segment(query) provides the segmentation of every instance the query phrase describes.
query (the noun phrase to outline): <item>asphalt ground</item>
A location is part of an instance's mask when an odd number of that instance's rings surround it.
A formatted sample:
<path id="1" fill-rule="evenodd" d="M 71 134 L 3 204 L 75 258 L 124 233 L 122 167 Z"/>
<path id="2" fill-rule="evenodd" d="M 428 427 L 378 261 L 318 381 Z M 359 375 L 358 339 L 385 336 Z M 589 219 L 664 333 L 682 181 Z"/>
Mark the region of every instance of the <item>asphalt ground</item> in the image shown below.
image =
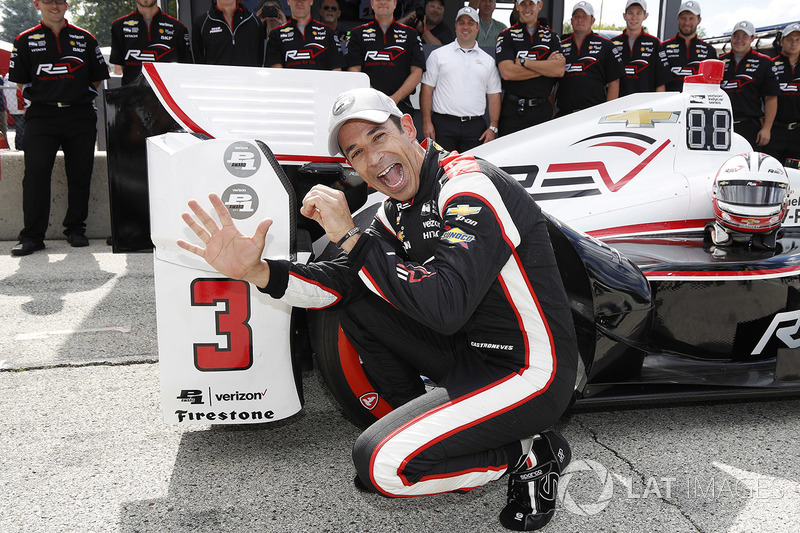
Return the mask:
<path id="1" fill-rule="evenodd" d="M 275 424 L 183 427 L 164 424 L 160 408 L 151 253 L 114 255 L 103 241 L 92 241 L 89 248 L 72 249 L 64 241 L 48 241 L 46 250 L 21 259 L 8 255 L 13 242 L 0 242 L 0 523 L 1 532 L 180 531 L 225 532 L 253 531 L 364 532 L 423 531 L 427 532 L 504 531 L 496 518 L 505 501 L 505 479 L 463 495 L 449 494 L 414 499 L 388 499 L 358 492 L 352 484 L 351 446 L 360 430 L 341 416 L 314 370 L 304 373 L 306 405 L 298 415 Z M 559 511 L 545 532 L 800 532 L 800 403 L 799 399 L 587 412 L 569 415 L 558 425 L 573 447 L 573 465 L 561 481 Z"/>

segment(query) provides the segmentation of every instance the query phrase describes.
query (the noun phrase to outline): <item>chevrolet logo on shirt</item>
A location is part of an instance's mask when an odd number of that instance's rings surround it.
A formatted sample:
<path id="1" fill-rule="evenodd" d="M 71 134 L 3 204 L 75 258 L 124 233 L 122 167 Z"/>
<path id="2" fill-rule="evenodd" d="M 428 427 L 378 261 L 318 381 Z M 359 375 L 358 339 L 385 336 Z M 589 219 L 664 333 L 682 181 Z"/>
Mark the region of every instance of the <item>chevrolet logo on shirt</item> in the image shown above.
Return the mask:
<path id="1" fill-rule="evenodd" d="M 481 207 L 472 207 L 468 205 L 462 205 L 464 204 L 454 207 L 448 208 L 446 212 L 446 216 L 468 216 L 472 215 L 477 214 L 481 211 Z"/>
<path id="2" fill-rule="evenodd" d="M 651 109 L 642 109 L 638 110 L 633 110 L 622 113 L 605 116 L 600 119 L 599 123 L 617 123 L 624 122 L 627 127 L 640 127 L 651 128 L 655 127 L 655 123 L 674 123 L 678 121 L 680 112 L 655 112 Z"/>

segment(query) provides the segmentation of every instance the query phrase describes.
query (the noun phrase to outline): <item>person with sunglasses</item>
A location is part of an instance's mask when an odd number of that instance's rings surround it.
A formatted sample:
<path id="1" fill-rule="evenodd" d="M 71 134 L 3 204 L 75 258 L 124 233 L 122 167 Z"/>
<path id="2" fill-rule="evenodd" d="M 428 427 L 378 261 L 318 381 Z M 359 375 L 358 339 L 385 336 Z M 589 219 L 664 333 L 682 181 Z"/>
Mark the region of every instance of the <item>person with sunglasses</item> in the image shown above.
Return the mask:
<path id="1" fill-rule="evenodd" d="M 23 206 L 24 226 L 19 236 L 19 243 L 12 248 L 11 255 L 24 256 L 45 248 L 44 240 L 49 221 L 51 197 L 50 192 L 52 171 L 59 148 L 63 151 L 68 185 L 68 207 L 63 223 L 68 242 L 74 247 L 89 246 L 85 233 L 95 148 L 97 118 L 94 103 L 101 82 L 109 77 L 109 68 L 102 55 L 97 41 L 91 33 L 69 23 L 65 17 L 68 6 L 67 0 L 34 0 L 34 7 L 41 12 L 41 23 L 21 33 L 15 40 L 10 62 L 10 81 L 17 83 L 26 99 L 31 103 L 26 115 L 24 151 Z"/>
<path id="2" fill-rule="evenodd" d="M 348 36 L 348 32 L 345 28 L 340 26 L 339 21 L 342 12 L 338 0 L 322 0 L 319 10 L 319 14 L 320 20 L 334 30 L 334 38 L 343 54 L 346 54 L 346 43 Z"/>

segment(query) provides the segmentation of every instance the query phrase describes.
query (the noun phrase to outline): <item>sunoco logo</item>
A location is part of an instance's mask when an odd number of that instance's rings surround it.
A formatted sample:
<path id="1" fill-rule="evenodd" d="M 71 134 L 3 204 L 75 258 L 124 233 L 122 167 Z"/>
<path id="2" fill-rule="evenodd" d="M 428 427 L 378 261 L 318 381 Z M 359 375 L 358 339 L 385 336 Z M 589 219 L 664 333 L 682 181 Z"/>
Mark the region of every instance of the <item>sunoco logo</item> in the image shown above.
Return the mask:
<path id="1" fill-rule="evenodd" d="M 250 143 L 246 142 L 238 142 L 229 146 L 224 154 L 224 164 L 226 169 L 233 175 L 240 178 L 246 178 L 251 176 L 257 172 L 261 164 L 261 154 L 257 147 Z"/>

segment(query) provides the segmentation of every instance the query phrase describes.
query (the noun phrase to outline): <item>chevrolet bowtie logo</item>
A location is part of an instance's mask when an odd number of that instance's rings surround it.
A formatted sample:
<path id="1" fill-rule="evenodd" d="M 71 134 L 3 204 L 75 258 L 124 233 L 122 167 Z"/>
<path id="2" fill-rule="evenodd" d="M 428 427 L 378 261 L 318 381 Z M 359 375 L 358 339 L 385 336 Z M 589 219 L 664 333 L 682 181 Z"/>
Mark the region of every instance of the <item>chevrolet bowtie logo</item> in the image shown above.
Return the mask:
<path id="1" fill-rule="evenodd" d="M 633 110 L 622 113 L 605 116 L 600 119 L 599 123 L 616 123 L 625 122 L 627 127 L 642 127 L 651 128 L 655 127 L 655 123 L 674 123 L 678 121 L 680 112 L 655 112 L 651 109 L 642 109 L 638 110 Z"/>
<path id="2" fill-rule="evenodd" d="M 473 207 L 466 205 L 461 204 L 454 207 L 450 207 L 446 212 L 446 216 L 462 216 L 464 217 L 476 214 L 481 211 L 481 207 Z"/>

